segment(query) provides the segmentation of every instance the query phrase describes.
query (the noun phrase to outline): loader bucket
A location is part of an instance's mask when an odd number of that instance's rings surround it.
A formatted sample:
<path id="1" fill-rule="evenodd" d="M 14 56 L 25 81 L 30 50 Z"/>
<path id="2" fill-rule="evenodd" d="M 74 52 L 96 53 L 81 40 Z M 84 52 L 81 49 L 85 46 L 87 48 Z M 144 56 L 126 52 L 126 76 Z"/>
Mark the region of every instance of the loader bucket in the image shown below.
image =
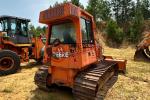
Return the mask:
<path id="1" fill-rule="evenodd" d="M 134 56 L 134 60 L 137 61 L 141 61 L 150 62 L 150 32 L 145 32 L 143 38 L 143 40 L 136 46 L 137 48 Z"/>
<path id="2" fill-rule="evenodd" d="M 147 48 L 138 50 L 138 48 L 136 51 L 134 56 L 134 60 L 137 61 L 141 61 L 150 62 L 150 52 L 148 48 L 147 46 Z"/>

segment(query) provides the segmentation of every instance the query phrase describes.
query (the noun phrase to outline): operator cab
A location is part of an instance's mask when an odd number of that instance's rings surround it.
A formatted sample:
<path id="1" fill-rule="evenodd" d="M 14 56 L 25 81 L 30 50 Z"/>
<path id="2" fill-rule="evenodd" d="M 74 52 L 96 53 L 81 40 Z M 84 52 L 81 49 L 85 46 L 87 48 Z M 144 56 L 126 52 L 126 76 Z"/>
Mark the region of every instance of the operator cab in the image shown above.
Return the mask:
<path id="1" fill-rule="evenodd" d="M 65 20 L 67 21 L 62 22 L 58 24 L 53 24 L 51 29 L 51 33 L 50 44 L 52 44 L 57 39 L 59 40 L 61 44 L 67 44 L 74 45 L 75 47 L 76 43 L 76 30 L 75 23 L 72 22 L 74 21 Z M 88 44 L 93 44 L 94 42 L 94 38 L 93 33 L 91 20 L 87 20 L 87 19 L 81 17 L 80 20 L 81 27 L 82 41 L 83 46 L 86 47 L 85 45 Z"/>
<path id="2" fill-rule="evenodd" d="M 60 44 L 66 44 L 75 45 L 76 43 L 76 35 L 75 26 L 73 22 L 71 21 L 66 21 L 62 22 L 58 24 L 53 24 L 51 30 L 50 44 L 52 44 L 58 41 Z"/>
<path id="3" fill-rule="evenodd" d="M 31 42 L 30 37 L 29 39 L 28 24 L 30 21 L 29 19 L 22 18 L 10 16 L 0 16 L 0 30 L 2 34 L 3 32 L 3 35 L 2 36 L 6 38 L 8 38 L 6 39 L 14 43 L 15 44 L 30 44 Z"/>
<path id="4" fill-rule="evenodd" d="M 47 37 L 46 50 L 45 59 L 44 57 L 45 62 L 49 60 L 50 58 L 51 62 L 51 66 L 56 66 L 68 68 L 84 68 L 84 66 L 94 63 L 97 61 L 97 54 L 95 50 L 96 48 L 94 37 L 95 37 L 94 25 L 94 21 L 92 16 L 83 10 L 78 7 L 73 5 L 70 3 L 64 3 L 66 4 L 61 4 L 51 9 L 48 9 L 40 13 L 40 22 L 48 25 Z"/>

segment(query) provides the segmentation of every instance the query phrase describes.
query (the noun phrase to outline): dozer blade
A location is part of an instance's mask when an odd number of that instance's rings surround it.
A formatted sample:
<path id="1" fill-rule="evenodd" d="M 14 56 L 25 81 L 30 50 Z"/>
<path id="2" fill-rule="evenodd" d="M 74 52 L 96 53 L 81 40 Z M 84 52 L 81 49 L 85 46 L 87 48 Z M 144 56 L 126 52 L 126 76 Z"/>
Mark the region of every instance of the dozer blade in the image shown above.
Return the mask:
<path id="1" fill-rule="evenodd" d="M 134 60 L 137 61 L 141 61 L 150 62 L 150 58 L 149 58 L 147 54 L 146 56 L 146 51 L 145 50 L 147 49 L 139 49 L 141 50 L 136 50 L 134 57 Z"/>
<path id="2" fill-rule="evenodd" d="M 107 91 L 114 85 L 118 78 L 118 68 L 116 63 L 114 62 L 102 61 L 104 62 L 98 62 L 100 63 L 96 64 L 89 68 L 81 72 L 76 76 L 74 85 L 73 89 L 73 93 L 75 100 L 103 100 L 106 95 Z"/>
<path id="3" fill-rule="evenodd" d="M 105 61 L 116 62 L 118 66 L 119 73 L 125 74 L 126 72 L 126 68 L 127 60 L 123 59 L 115 59 L 111 56 L 103 56 Z"/>

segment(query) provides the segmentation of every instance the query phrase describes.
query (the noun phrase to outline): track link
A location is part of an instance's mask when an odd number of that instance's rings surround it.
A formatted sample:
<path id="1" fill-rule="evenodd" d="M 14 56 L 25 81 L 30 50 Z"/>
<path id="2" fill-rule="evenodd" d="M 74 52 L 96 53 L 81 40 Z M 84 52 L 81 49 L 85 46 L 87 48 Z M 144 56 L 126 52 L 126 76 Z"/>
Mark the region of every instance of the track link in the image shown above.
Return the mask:
<path id="1" fill-rule="evenodd" d="M 103 100 L 106 95 L 107 91 L 112 87 L 117 80 L 118 78 L 118 71 L 117 64 L 113 62 L 102 61 L 102 62 L 97 63 L 99 64 L 91 65 L 93 66 L 79 73 L 75 79 L 75 83 L 73 88 L 73 92 L 75 100 Z"/>
<path id="2" fill-rule="evenodd" d="M 50 91 L 50 89 L 48 87 L 47 83 L 47 79 L 49 74 L 48 73 L 48 67 L 47 66 L 43 66 L 40 68 L 39 69 L 36 73 L 34 77 L 35 84 L 41 89 L 46 91 Z"/>

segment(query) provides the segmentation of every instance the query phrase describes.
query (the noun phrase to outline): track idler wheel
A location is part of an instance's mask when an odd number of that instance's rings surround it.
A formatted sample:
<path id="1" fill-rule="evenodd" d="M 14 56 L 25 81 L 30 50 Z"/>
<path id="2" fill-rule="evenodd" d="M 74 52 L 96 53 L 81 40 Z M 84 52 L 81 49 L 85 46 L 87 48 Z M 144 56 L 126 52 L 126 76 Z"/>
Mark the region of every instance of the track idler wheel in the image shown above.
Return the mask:
<path id="1" fill-rule="evenodd" d="M 1 51 L 0 52 L 0 77 L 2 75 L 6 75 L 15 73 L 19 70 L 17 69 L 20 69 L 20 59 L 18 55 L 14 52 L 9 50 L 3 50 Z"/>

